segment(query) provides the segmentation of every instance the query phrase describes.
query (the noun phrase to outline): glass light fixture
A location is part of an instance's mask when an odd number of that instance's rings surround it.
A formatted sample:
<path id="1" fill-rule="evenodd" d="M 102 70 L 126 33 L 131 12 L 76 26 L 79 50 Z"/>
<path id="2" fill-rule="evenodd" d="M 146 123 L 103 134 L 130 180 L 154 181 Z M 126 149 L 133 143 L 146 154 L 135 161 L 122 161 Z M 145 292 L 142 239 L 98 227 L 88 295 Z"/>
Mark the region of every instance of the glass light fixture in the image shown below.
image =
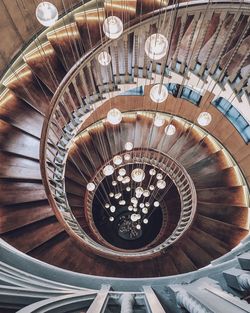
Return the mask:
<path id="1" fill-rule="evenodd" d="M 124 200 L 120 200 L 119 203 L 119 205 L 125 205 L 126 203 L 126 201 Z"/>
<path id="2" fill-rule="evenodd" d="M 131 172 L 131 176 L 132 180 L 138 183 L 143 181 L 145 177 L 145 173 L 143 169 L 137 168 L 136 168 Z"/>
<path id="3" fill-rule="evenodd" d="M 141 225 L 139 224 L 137 224 L 136 227 L 136 229 L 140 230 L 141 229 Z"/>
<path id="4" fill-rule="evenodd" d="M 131 206 L 128 206 L 128 210 L 131 211 L 133 210 L 133 206 L 129 205 Z"/>
<path id="5" fill-rule="evenodd" d="M 114 125 L 118 125 L 122 120 L 122 114 L 119 109 L 114 108 L 110 110 L 109 111 L 107 115 L 107 119 L 110 124 Z"/>
<path id="6" fill-rule="evenodd" d="M 159 127 L 163 126 L 165 121 L 163 117 L 161 117 L 161 115 L 157 113 L 155 116 L 154 121 L 154 126 Z"/>
<path id="7" fill-rule="evenodd" d="M 131 155 L 129 154 L 125 154 L 124 156 L 124 160 L 127 161 L 129 161 L 131 159 Z"/>
<path id="8" fill-rule="evenodd" d="M 155 201 L 154 204 L 155 207 L 159 207 L 160 203 L 157 201 Z"/>
<path id="9" fill-rule="evenodd" d="M 144 208 L 145 204 L 144 203 L 140 203 L 139 206 L 140 208 Z"/>
<path id="10" fill-rule="evenodd" d="M 105 208 L 109 208 L 110 206 L 109 202 L 108 204 L 107 202 L 105 205 Z"/>
<path id="11" fill-rule="evenodd" d="M 92 190 L 93 192 L 95 188 L 95 184 L 91 182 L 92 183 L 88 183 L 87 186 L 87 190 L 91 192 Z"/>
<path id="12" fill-rule="evenodd" d="M 103 173 L 105 176 L 109 176 L 113 174 L 114 172 L 114 167 L 111 165 L 106 165 L 103 169 Z"/>
<path id="13" fill-rule="evenodd" d="M 152 176 L 154 176 L 156 174 L 156 170 L 153 168 L 149 170 L 149 174 Z"/>
<path id="14" fill-rule="evenodd" d="M 150 205 L 149 201 L 148 203 L 147 201 L 145 204 L 146 207 L 149 207 Z"/>
<path id="15" fill-rule="evenodd" d="M 165 36 L 159 33 L 155 33 L 148 37 L 145 43 L 145 51 L 148 57 L 153 60 L 159 60 L 165 56 L 167 52 L 168 46 L 168 42 Z"/>
<path id="16" fill-rule="evenodd" d="M 144 220 L 143 218 L 143 223 L 146 224 L 148 224 L 148 219 L 146 217 Z"/>
<path id="17" fill-rule="evenodd" d="M 212 117 L 210 113 L 206 112 L 201 112 L 198 117 L 197 120 L 198 124 L 201 126 L 207 126 L 211 123 L 212 119 Z"/>
<path id="18" fill-rule="evenodd" d="M 111 198 L 114 197 L 114 193 L 112 192 L 110 192 L 109 195 Z"/>
<path id="19" fill-rule="evenodd" d="M 148 210 L 145 206 L 142 210 L 142 211 L 143 214 L 147 214 L 148 212 Z"/>
<path id="20" fill-rule="evenodd" d="M 123 160 L 122 157 L 123 156 L 117 155 L 113 157 L 113 163 L 116 165 L 121 165 Z"/>
<path id="21" fill-rule="evenodd" d="M 139 201 L 134 197 L 132 197 L 131 200 L 132 203 L 137 203 Z"/>
<path id="22" fill-rule="evenodd" d="M 123 24 L 121 20 L 121 19 L 116 16 L 110 16 L 106 18 L 103 23 L 103 30 L 106 36 L 111 39 L 115 39 L 119 37 L 122 34 L 123 30 Z"/>
<path id="23" fill-rule="evenodd" d="M 170 124 L 166 126 L 164 132 L 165 130 L 165 134 L 169 136 L 172 136 L 176 131 L 176 129 L 174 125 L 172 124 Z"/>
<path id="24" fill-rule="evenodd" d="M 159 172 L 156 176 L 157 180 L 161 180 L 163 177 L 164 176 L 160 173 Z"/>
<path id="25" fill-rule="evenodd" d="M 136 193 L 141 194 L 143 193 L 143 188 L 141 187 L 137 187 L 135 190 Z"/>
<path id="26" fill-rule="evenodd" d="M 123 184 L 126 184 L 130 182 L 130 177 L 129 176 L 125 176 L 122 181 Z"/>
<path id="27" fill-rule="evenodd" d="M 154 185 L 150 185 L 149 188 L 152 192 L 155 188 L 155 186 Z"/>
<path id="28" fill-rule="evenodd" d="M 130 217 L 133 222 L 137 221 L 137 214 L 133 213 Z"/>
<path id="29" fill-rule="evenodd" d="M 123 176 L 119 175 L 118 177 L 117 175 L 117 180 L 120 182 L 122 182 L 123 178 Z"/>
<path id="30" fill-rule="evenodd" d="M 138 198 L 140 198 L 142 194 L 140 193 L 136 193 L 136 198 L 140 199 Z"/>
<path id="31" fill-rule="evenodd" d="M 131 187 L 127 186 L 126 189 L 127 192 L 131 191 Z"/>
<path id="32" fill-rule="evenodd" d="M 105 51 L 101 52 L 98 56 L 98 61 L 101 65 L 105 66 L 109 65 L 109 64 L 111 61 L 111 57 L 109 53 Z"/>
<path id="33" fill-rule="evenodd" d="M 158 185 L 156 186 L 160 189 L 164 189 L 166 186 L 166 182 L 163 180 L 158 180 L 156 185 Z"/>
<path id="34" fill-rule="evenodd" d="M 58 19 L 58 11 L 55 5 L 49 2 L 44 1 L 40 3 L 39 3 L 36 9 L 36 17 L 40 24 L 47 27 L 54 25 L 55 23 Z"/>
<path id="35" fill-rule="evenodd" d="M 112 215 L 110 218 L 109 216 L 109 221 L 112 222 L 114 221 L 114 217 Z"/>
<path id="36" fill-rule="evenodd" d="M 135 206 L 133 209 L 134 212 L 137 212 L 137 208 Z"/>
<path id="37" fill-rule="evenodd" d="M 159 84 L 157 84 L 153 86 L 150 91 L 150 97 L 153 102 L 160 103 L 166 100 L 168 96 L 168 91 L 165 85 Z"/>
<path id="38" fill-rule="evenodd" d="M 133 148 L 133 143 L 131 142 L 126 142 L 124 147 L 126 151 L 131 151 Z"/>
<path id="39" fill-rule="evenodd" d="M 117 185 L 117 181 L 112 181 L 112 186 L 116 186 Z"/>
<path id="40" fill-rule="evenodd" d="M 116 210 L 115 205 L 114 207 L 113 204 L 110 208 L 110 210 L 113 214 Z"/>
<path id="41" fill-rule="evenodd" d="M 121 193 L 117 193 L 116 195 L 115 193 L 115 199 L 119 199 L 122 195 Z"/>
<path id="42" fill-rule="evenodd" d="M 150 191 L 148 190 L 144 190 L 143 193 L 144 198 L 145 197 L 149 197 L 150 195 Z"/>
<path id="43" fill-rule="evenodd" d="M 125 168 L 120 168 L 118 172 L 120 176 L 125 176 L 126 174 L 126 172 Z"/>

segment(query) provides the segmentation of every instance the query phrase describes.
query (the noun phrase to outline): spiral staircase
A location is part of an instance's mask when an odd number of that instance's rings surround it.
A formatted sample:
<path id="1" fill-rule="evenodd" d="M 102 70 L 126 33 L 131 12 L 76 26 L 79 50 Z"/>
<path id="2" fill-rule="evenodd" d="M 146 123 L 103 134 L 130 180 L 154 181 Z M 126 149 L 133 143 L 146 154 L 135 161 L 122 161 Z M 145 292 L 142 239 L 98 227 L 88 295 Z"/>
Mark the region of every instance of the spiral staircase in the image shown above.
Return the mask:
<path id="1" fill-rule="evenodd" d="M 249 242 L 249 201 L 248 184 L 250 176 L 249 163 L 250 159 L 249 146 L 235 127 L 211 102 L 221 96 L 231 100 L 238 111 L 247 113 L 243 107 L 249 105 L 249 5 L 247 1 L 227 3 L 223 1 L 187 3 L 179 0 L 178 6 L 169 2 L 166 12 L 159 2 L 151 1 L 111 2 L 97 3 L 89 2 L 68 13 L 51 28 L 40 34 L 9 68 L 2 80 L 0 103 L 1 164 L 0 169 L 1 198 L 0 215 L 1 249 L 0 306 L 3 312 L 118 312 L 226 312 L 249 312 L 250 269 Z M 124 143 L 132 140 L 139 151 L 150 148 L 155 153 L 164 153 L 183 166 L 195 187 L 197 198 L 196 212 L 191 223 L 178 240 L 151 257 L 130 260 L 129 255 L 119 259 L 118 251 L 112 252 L 115 257 L 106 257 L 107 244 L 93 232 L 88 220 L 84 200 L 87 183 L 104 163 L 123 151 Z M 163 73 L 164 83 L 179 83 L 180 90 L 189 85 L 202 87 L 198 106 L 181 96 L 181 92 L 170 94 L 165 102 L 157 105 L 150 100 L 149 93 L 152 84 L 159 82 Z M 158 19 L 165 24 L 170 43 L 169 52 L 164 60 L 150 62 L 143 51 L 146 37 L 159 29 Z M 121 18 L 126 26 L 124 33 L 118 40 L 106 41 L 99 25 L 110 14 L 112 5 L 113 14 Z M 173 230 L 178 221 L 178 197 L 171 191 L 166 200 L 168 218 L 166 229 Z M 166 139 L 163 126 L 158 128 L 153 125 L 155 110 L 176 126 L 176 134 Z M 112 127 L 104 120 L 110 107 L 116 107 L 124 114 L 120 127 Z M 98 64 L 96 56 L 103 48 L 108 49 L 112 58 L 112 65 L 105 69 Z M 202 128 L 197 125 L 197 117 L 204 109 L 214 116 L 211 125 Z M 67 220 L 60 206 L 62 190 L 71 210 Z M 85 240 L 90 237 L 102 248 L 89 248 Z M 63 189 L 56 175 L 65 177 Z"/>

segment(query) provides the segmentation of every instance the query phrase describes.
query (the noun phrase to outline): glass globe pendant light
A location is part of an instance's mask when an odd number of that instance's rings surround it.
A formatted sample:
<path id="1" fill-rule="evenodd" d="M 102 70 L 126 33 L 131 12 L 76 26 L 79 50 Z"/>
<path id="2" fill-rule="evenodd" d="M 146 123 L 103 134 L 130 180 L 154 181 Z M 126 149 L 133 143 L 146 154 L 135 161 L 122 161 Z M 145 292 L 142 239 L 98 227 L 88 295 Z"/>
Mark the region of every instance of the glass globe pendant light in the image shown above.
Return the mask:
<path id="1" fill-rule="evenodd" d="M 119 37 L 122 34 L 123 30 L 123 24 L 121 20 L 121 19 L 116 16 L 108 16 L 104 21 L 103 26 L 103 30 L 106 36 L 111 39 L 115 39 Z"/>
<path id="2" fill-rule="evenodd" d="M 155 116 L 154 121 L 154 126 L 159 127 L 163 126 L 165 122 L 164 118 L 162 118 L 160 114 L 157 113 Z"/>
<path id="3" fill-rule="evenodd" d="M 47 27 L 54 25 L 55 23 L 58 19 L 58 11 L 55 5 L 49 2 L 44 1 L 40 3 L 39 4 L 36 9 L 36 17 L 40 24 Z"/>
<path id="4" fill-rule="evenodd" d="M 144 169 L 136 168 L 132 171 L 131 176 L 132 180 L 138 183 L 143 181 L 145 177 L 145 172 L 142 170 Z"/>
<path id="5" fill-rule="evenodd" d="M 122 114 L 119 109 L 114 108 L 110 110 L 107 115 L 107 119 L 109 123 L 113 125 L 117 125 L 121 122 L 122 118 Z"/>
<path id="6" fill-rule="evenodd" d="M 113 163 L 116 165 L 121 165 L 123 161 L 122 156 L 118 155 L 117 155 L 113 157 Z"/>
<path id="7" fill-rule="evenodd" d="M 156 186 L 160 189 L 164 189 L 166 186 L 166 182 L 163 180 L 158 180 L 156 185 L 158 185 Z"/>
<path id="8" fill-rule="evenodd" d="M 165 85 L 161 84 L 156 84 L 151 88 L 150 93 L 150 97 L 153 102 L 160 103 L 166 100 L 168 96 L 168 90 Z"/>
<path id="9" fill-rule="evenodd" d="M 150 59 L 153 60 L 159 60 L 165 56 L 167 52 L 168 46 L 168 42 L 165 36 L 159 33 L 155 33 L 148 37 L 145 43 L 145 52 Z"/>
<path id="10" fill-rule="evenodd" d="M 87 190 L 90 191 L 94 191 L 95 187 L 95 184 L 93 183 L 88 183 L 87 186 Z"/>
<path id="11" fill-rule="evenodd" d="M 114 172 L 114 167 L 111 165 L 106 165 L 103 169 L 103 173 L 105 176 L 109 176 L 113 174 Z"/>
<path id="12" fill-rule="evenodd" d="M 98 56 L 98 61 L 101 65 L 105 66 L 109 65 L 109 64 L 111 61 L 111 57 L 109 53 L 105 51 L 101 52 Z"/>
<path id="13" fill-rule="evenodd" d="M 170 124 L 166 126 L 164 132 L 165 130 L 165 134 L 168 136 L 172 136 L 176 131 L 176 129 L 174 125 Z"/>
<path id="14" fill-rule="evenodd" d="M 124 146 L 125 150 L 127 151 L 131 151 L 133 148 L 133 143 L 131 142 L 126 142 Z"/>
<path id="15" fill-rule="evenodd" d="M 210 113 L 206 112 L 201 112 L 198 117 L 197 120 L 198 124 L 201 126 L 207 126 L 211 123 L 212 119 L 212 117 Z"/>

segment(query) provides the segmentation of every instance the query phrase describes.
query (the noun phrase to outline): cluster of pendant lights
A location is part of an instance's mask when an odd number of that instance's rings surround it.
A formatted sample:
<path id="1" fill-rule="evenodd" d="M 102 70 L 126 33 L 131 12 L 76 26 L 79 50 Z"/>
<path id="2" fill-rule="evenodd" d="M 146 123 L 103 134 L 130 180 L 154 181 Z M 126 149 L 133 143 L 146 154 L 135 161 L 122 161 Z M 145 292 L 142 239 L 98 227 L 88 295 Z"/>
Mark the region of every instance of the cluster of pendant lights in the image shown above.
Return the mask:
<path id="1" fill-rule="evenodd" d="M 165 36 L 159 33 L 155 33 L 148 37 L 145 43 L 145 52 L 150 59 L 156 61 L 162 59 L 166 55 L 168 48 L 168 42 Z M 55 5 L 47 1 L 43 1 L 39 3 L 36 9 L 36 16 L 38 21 L 44 26 L 48 27 L 54 25 L 58 19 L 58 11 Z M 103 25 L 103 31 L 109 39 L 116 39 L 120 37 L 123 32 L 123 23 L 119 17 L 115 16 L 109 16 L 104 20 Z M 168 91 L 165 85 L 161 84 L 156 84 L 151 88 L 150 92 L 150 96 L 151 100 L 157 103 L 160 103 L 166 100 L 168 96 Z M 122 118 L 120 111 L 116 109 L 112 109 L 108 114 L 107 119 L 113 124 L 119 124 Z M 210 114 L 207 112 L 202 112 L 199 116 L 197 120 L 200 126 L 205 126 L 209 125 L 212 119 Z M 111 58 L 110 54 L 106 51 L 102 51 L 98 56 L 98 60 L 101 65 L 106 66 L 111 62 Z M 166 132 L 167 135 L 172 135 L 175 131 L 173 125 L 168 125 Z M 155 121 L 155 126 L 162 126 L 159 119 Z"/>

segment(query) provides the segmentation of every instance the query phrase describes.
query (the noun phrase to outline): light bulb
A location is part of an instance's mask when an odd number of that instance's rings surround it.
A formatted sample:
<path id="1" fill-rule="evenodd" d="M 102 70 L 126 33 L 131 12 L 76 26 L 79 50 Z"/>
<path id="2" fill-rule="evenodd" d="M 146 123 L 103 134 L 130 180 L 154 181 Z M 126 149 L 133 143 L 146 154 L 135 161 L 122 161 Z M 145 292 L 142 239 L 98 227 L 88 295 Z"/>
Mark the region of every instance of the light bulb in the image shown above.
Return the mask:
<path id="1" fill-rule="evenodd" d="M 150 185 L 149 188 L 152 192 L 155 188 L 155 186 L 154 185 Z"/>
<path id="2" fill-rule="evenodd" d="M 150 195 L 150 191 L 148 190 L 144 190 L 143 193 L 144 198 L 145 197 L 149 197 Z"/>
<path id="3" fill-rule="evenodd" d="M 143 188 L 141 187 L 137 187 L 135 190 L 136 193 L 141 194 L 143 193 Z"/>
<path id="4" fill-rule="evenodd" d="M 131 158 L 130 154 L 125 154 L 124 156 L 124 160 L 127 161 L 129 161 Z"/>
<path id="5" fill-rule="evenodd" d="M 119 37 L 122 34 L 123 30 L 123 24 L 121 20 L 121 19 L 116 16 L 110 16 L 106 18 L 103 23 L 103 31 L 107 37 L 111 39 L 115 39 Z"/>
<path id="6" fill-rule="evenodd" d="M 114 193 L 112 192 L 110 192 L 109 195 L 111 198 L 114 197 Z"/>
<path id="7" fill-rule="evenodd" d="M 156 176 L 157 180 L 161 180 L 163 177 L 164 176 L 160 173 L 159 172 Z"/>
<path id="8" fill-rule="evenodd" d="M 158 180 L 156 185 L 158 185 L 156 186 L 160 189 L 164 189 L 166 186 L 166 182 L 163 180 Z"/>
<path id="9" fill-rule="evenodd" d="M 148 37 L 145 43 L 145 51 L 148 57 L 153 60 L 159 60 L 165 56 L 167 52 L 168 46 L 168 42 L 165 36 L 161 34 L 157 33 L 155 33 Z"/>
<path id="10" fill-rule="evenodd" d="M 48 27 L 54 25 L 55 23 L 58 19 L 58 11 L 55 5 L 49 2 L 44 1 L 40 3 L 39 4 L 36 9 L 36 17 L 39 22 L 44 26 Z"/>
<path id="11" fill-rule="evenodd" d="M 119 175 L 118 177 L 117 175 L 117 180 L 120 182 L 122 182 L 123 178 L 123 176 Z"/>
<path id="12" fill-rule="evenodd" d="M 170 124 L 166 126 L 164 132 L 165 130 L 165 134 L 169 136 L 172 136 L 176 131 L 176 129 L 174 125 Z"/>
<path id="13" fill-rule="evenodd" d="M 116 210 L 115 206 L 111 206 L 110 209 L 110 210 L 113 214 Z"/>
<path id="14" fill-rule="evenodd" d="M 106 165 L 103 169 L 103 173 L 105 176 L 109 176 L 113 174 L 114 172 L 114 167 L 111 165 Z"/>
<path id="15" fill-rule="evenodd" d="M 113 163 L 116 165 L 121 165 L 123 160 L 122 157 L 123 156 L 117 155 L 113 157 Z"/>
<path id="16" fill-rule="evenodd" d="M 131 191 L 131 187 L 127 186 L 129 187 L 126 187 L 126 191 L 128 192 Z"/>
<path id="17" fill-rule="evenodd" d="M 105 66 L 109 65 L 109 64 L 111 61 L 111 57 L 109 53 L 105 51 L 101 52 L 98 56 L 98 61 L 101 65 Z"/>
<path id="18" fill-rule="evenodd" d="M 109 221 L 112 222 L 114 221 L 114 217 L 110 216 L 112 217 L 109 217 Z"/>
<path id="19" fill-rule="evenodd" d="M 145 204 L 146 207 L 149 207 L 150 205 L 149 201 L 148 203 L 147 201 Z"/>
<path id="20" fill-rule="evenodd" d="M 122 181 L 123 184 L 126 184 L 130 182 L 130 177 L 129 176 L 125 176 Z"/>
<path id="21" fill-rule="evenodd" d="M 105 208 L 109 208 L 110 206 L 110 204 L 106 203 L 105 206 Z"/>
<path id="22" fill-rule="evenodd" d="M 210 113 L 206 112 L 201 112 L 198 117 L 197 120 L 198 124 L 201 126 L 207 126 L 211 123 L 212 119 L 212 117 Z"/>
<path id="23" fill-rule="evenodd" d="M 131 211 L 133 211 L 133 206 L 128 206 L 128 210 Z"/>
<path id="24" fill-rule="evenodd" d="M 137 224 L 136 227 L 136 229 L 140 230 L 141 229 L 141 225 L 139 224 Z"/>
<path id="25" fill-rule="evenodd" d="M 116 186 L 117 185 L 117 181 L 112 181 L 112 186 Z"/>
<path id="26" fill-rule="evenodd" d="M 125 146 L 125 150 L 127 151 L 131 151 L 133 148 L 133 143 L 131 142 L 126 142 L 124 148 Z"/>
<path id="27" fill-rule="evenodd" d="M 91 182 L 92 183 L 88 183 L 87 186 L 87 190 L 91 192 L 92 191 L 95 189 L 95 184 Z"/>
<path id="28" fill-rule="evenodd" d="M 160 103 L 166 100 L 168 96 L 168 91 L 165 85 L 159 84 L 157 84 L 153 86 L 150 91 L 150 97 L 153 102 Z"/>
<path id="29" fill-rule="evenodd" d="M 125 205 L 126 203 L 126 201 L 124 200 L 120 200 L 119 203 L 119 205 Z"/>
<path id="30" fill-rule="evenodd" d="M 159 127 L 163 126 L 165 122 L 164 118 L 159 114 L 158 113 L 155 115 L 154 122 L 154 126 Z"/>
<path id="31" fill-rule="evenodd" d="M 144 208 L 145 204 L 144 203 L 140 203 L 139 206 L 140 208 Z"/>
<path id="32" fill-rule="evenodd" d="M 131 200 L 132 203 L 137 203 L 139 201 L 134 197 L 132 197 Z"/>
<path id="33" fill-rule="evenodd" d="M 148 219 L 146 217 L 144 220 L 143 218 L 143 223 L 146 224 L 148 224 Z"/>
<path id="34" fill-rule="evenodd" d="M 148 212 L 148 210 L 145 206 L 142 210 L 142 211 L 143 214 L 147 214 Z"/>
<path id="35" fill-rule="evenodd" d="M 114 125 L 118 125 L 122 120 L 122 114 L 119 109 L 114 108 L 110 110 L 109 111 L 107 115 L 107 119 L 110 124 Z"/>
<path id="36" fill-rule="evenodd" d="M 138 183 L 143 181 L 145 177 L 145 173 L 142 169 L 138 168 L 137 168 L 133 170 L 131 174 L 131 176 L 132 180 Z"/>
<path id="37" fill-rule="evenodd" d="M 121 193 L 117 193 L 116 195 L 115 193 L 115 199 L 119 199 L 122 195 Z"/>
<path id="38" fill-rule="evenodd" d="M 133 213 L 130 217 L 133 222 L 137 221 L 137 214 Z"/>
<path id="39" fill-rule="evenodd" d="M 126 172 L 125 168 L 120 168 L 118 172 L 120 176 L 125 176 L 126 174 Z"/>
<path id="40" fill-rule="evenodd" d="M 156 174 L 156 170 L 153 168 L 149 170 L 149 174 L 152 176 L 154 176 Z"/>
<path id="41" fill-rule="evenodd" d="M 155 207 L 159 207 L 160 203 L 157 201 L 155 201 L 154 204 Z"/>
<path id="42" fill-rule="evenodd" d="M 137 208 L 136 207 L 132 209 L 134 210 L 132 211 L 137 212 Z"/>

